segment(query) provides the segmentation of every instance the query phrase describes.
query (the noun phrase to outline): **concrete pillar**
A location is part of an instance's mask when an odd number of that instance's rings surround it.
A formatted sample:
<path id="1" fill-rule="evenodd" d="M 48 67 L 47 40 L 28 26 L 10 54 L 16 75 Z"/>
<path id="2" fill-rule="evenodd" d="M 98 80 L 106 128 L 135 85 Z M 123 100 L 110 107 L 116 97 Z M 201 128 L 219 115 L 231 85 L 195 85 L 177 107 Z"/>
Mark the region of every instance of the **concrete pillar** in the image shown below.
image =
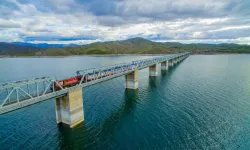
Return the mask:
<path id="1" fill-rule="evenodd" d="M 174 66 L 173 61 L 173 59 L 170 59 L 168 62 L 168 66 L 171 67 L 173 67 Z"/>
<path id="2" fill-rule="evenodd" d="M 133 71 L 132 73 L 125 75 L 125 88 L 130 89 L 138 89 L 138 70 Z"/>
<path id="3" fill-rule="evenodd" d="M 149 67 L 149 76 L 158 76 L 158 64 L 156 64 L 154 65 Z"/>
<path id="4" fill-rule="evenodd" d="M 177 62 L 175 57 L 173 60 L 173 65 L 176 65 Z"/>
<path id="5" fill-rule="evenodd" d="M 84 121 L 83 101 L 82 90 L 82 88 L 75 88 L 68 92 L 66 96 L 63 96 L 55 99 L 55 106 L 57 123 L 63 123 L 69 125 L 71 129 L 72 128 L 80 123 Z"/>
<path id="6" fill-rule="evenodd" d="M 165 61 L 161 63 L 161 69 L 164 70 L 168 70 L 168 61 Z"/>

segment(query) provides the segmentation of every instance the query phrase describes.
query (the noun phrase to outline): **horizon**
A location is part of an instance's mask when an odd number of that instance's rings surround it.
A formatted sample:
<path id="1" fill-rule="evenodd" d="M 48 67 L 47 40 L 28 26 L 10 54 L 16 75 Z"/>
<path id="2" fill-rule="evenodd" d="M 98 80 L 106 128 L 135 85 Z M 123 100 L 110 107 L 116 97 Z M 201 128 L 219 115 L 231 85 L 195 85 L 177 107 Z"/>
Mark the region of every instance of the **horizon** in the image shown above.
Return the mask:
<path id="1" fill-rule="evenodd" d="M 8 43 L 19 42 L 35 44 L 69 44 L 84 45 L 96 42 L 116 41 L 139 37 L 156 42 L 178 42 L 184 44 L 215 44 L 228 43 L 250 45 L 250 9 L 249 11 L 250 3 L 246 0 L 242 0 L 235 2 L 232 0 L 226 1 L 222 0 L 216 1 L 215 0 L 190 2 L 185 0 L 181 0 L 177 2 L 165 1 L 158 0 L 134 1 L 130 0 L 122 1 L 110 0 L 112 1 L 99 0 L 87 1 L 81 2 L 77 0 L 54 1 L 48 0 L 44 1 L 18 0 L 4 0 L 0 2 L 0 42 L 6 42 Z"/>
<path id="2" fill-rule="evenodd" d="M 37 45 L 37 47 L 41 47 L 42 48 L 41 44 L 42 45 L 57 45 L 62 48 L 61 46 L 70 46 L 68 47 L 78 46 L 87 45 L 95 43 L 100 43 L 98 42 L 103 43 L 108 42 L 121 41 L 125 41 L 127 40 L 139 38 L 153 42 L 162 43 L 174 43 L 185 44 L 183 45 L 188 44 L 209 44 L 214 45 L 225 44 L 229 44 L 246 45 L 250 45 L 250 44 L 246 44 L 230 43 L 223 42 L 219 43 L 208 43 L 204 42 L 196 43 L 181 42 L 173 40 L 174 41 L 156 41 L 148 39 L 146 39 L 139 37 L 135 37 L 126 39 L 118 40 L 103 41 L 99 41 L 88 43 L 82 43 L 84 44 L 78 43 L 49 43 L 43 42 L 45 43 L 36 43 L 36 41 L 30 42 L 18 42 L 20 41 L 12 42 L 4 42 L 7 43 L 24 46 L 28 46 L 35 47 L 33 46 Z M 50 48 L 48 47 L 43 47 L 46 48 Z M 0 42 L 1 44 L 1 40 Z M 25 45 L 26 44 L 28 45 Z"/>

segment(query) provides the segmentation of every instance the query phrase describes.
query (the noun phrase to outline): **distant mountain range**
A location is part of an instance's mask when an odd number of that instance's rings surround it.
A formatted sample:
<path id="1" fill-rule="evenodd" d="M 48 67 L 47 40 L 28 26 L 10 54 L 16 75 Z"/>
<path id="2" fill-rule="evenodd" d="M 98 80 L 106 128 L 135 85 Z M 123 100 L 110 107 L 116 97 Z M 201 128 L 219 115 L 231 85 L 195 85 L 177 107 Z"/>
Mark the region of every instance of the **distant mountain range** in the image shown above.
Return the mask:
<path id="1" fill-rule="evenodd" d="M 169 42 L 163 43 L 155 42 L 141 38 L 133 38 L 125 40 L 119 41 L 102 42 L 98 42 L 86 45 L 76 46 L 78 45 L 73 45 L 51 44 L 30 44 L 17 42 L 15 43 L 0 43 L 0 55 L 25 56 L 61 56 L 78 55 L 101 54 L 158 54 L 175 53 L 187 51 L 195 53 L 250 53 L 250 45 L 226 44 L 183 44 L 174 42 L 174 43 Z"/>
<path id="2" fill-rule="evenodd" d="M 10 43 L 0 42 L 0 55 L 17 55 L 25 53 L 29 53 L 36 52 L 41 50 L 41 48 L 39 48 L 28 46 L 23 46 Z"/>
<path id="3" fill-rule="evenodd" d="M 77 46 L 79 45 L 73 44 L 54 44 L 40 43 L 34 44 L 36 43 L 31 43 L 17 42 L 13 42 L 12 44 L 23 46 L 28 46 L 40 48 L 44 48 L 59 47 L 57 48 L 70 47 Z"/>

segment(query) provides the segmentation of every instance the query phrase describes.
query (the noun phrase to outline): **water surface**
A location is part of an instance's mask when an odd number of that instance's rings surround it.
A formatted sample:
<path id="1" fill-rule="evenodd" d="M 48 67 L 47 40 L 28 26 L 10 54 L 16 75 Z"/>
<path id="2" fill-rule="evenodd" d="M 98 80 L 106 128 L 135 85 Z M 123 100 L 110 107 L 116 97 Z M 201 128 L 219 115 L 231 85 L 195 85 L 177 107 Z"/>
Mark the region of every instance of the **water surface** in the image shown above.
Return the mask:
<path id="1" fill-rule="evenodd" d="M 139 71 L 139 86 L 138 90 L 124 90 L 124 76 L 83 89 L 85 121 L 75 128 L 70 129 L 66 126 L 56 124 L 54 101 L 50 100 L 0 116 L 0 141 L 1 149 L 249 149 L 250 145 L 250 55 L 194 55 L 189 57 L 174 68 L 166 72 L 162 71 L 158 77 L 148 77 L 148 69 Z M 60 78 L 68 77 L 75 75 L 75 71 L 82 69 L 117 63 L 127 62 L 138 59 L 149 58 L 149 56 L 136 56 L 102 57 L 83 56 L 79 57 L 51 58 L 0 58 L 0 82 L 16 80 L 36 77 L 49 76 Z"/>

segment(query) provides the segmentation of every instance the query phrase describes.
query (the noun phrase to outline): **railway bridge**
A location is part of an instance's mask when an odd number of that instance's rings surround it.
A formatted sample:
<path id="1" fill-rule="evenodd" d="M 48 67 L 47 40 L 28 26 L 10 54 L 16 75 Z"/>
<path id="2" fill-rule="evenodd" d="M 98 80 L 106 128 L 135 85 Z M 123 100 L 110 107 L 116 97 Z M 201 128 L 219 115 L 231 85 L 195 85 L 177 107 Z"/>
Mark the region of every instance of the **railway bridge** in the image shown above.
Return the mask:
<path id="1" fill-rule="evenodd" d="M 84 113 L 83 100 L 82 89 L 89 86 L 105 81 L 121 76 L 125 76 L 125 88 L 132 89 L 138 89 L 138 71 L 145 68 L 149 68 L 149 76 L 158 76 L 158 68 L 160 64 L 162 70 L 167 70 L 171 67 L 173 67 L 184 59 L 189 56 L 189 53 L 180 53 L 157 57 L 134 61 L 130 63 L 115 64 L 115 65 L 83 70 L 76 71 L 76 77 L 73 77 L 68 80 L 56 80 L 56 78 L 50 77 L 44 77 L 11 82 L 0 84 L 0 115 L 38 103 L 42 101 L 54 99 L 55 103 L 55 107 L 57 123 L 63 123 L 69 125 L 71 128 L 84 121 Z"/>

